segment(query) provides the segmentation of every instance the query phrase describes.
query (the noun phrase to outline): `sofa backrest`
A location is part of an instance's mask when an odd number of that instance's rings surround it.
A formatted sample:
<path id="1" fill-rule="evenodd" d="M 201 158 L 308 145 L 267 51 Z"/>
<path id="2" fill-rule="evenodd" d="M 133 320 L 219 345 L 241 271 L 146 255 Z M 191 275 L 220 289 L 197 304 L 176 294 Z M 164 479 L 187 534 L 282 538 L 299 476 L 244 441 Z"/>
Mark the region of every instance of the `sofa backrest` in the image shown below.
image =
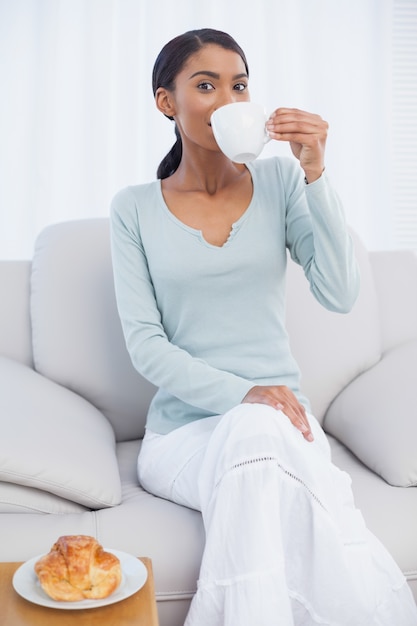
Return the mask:
<path id="1" fill-rule="evenodd" d="M 67 222 L 47 227 L 37 238 L 32 266 L 31 285 L 31 312 L 34 362 L 36 370 L 56 382 L 76 392 L 91 402 L 105 414 L 113 425 L 118 441 L 143 437 L 147 408 L 155 389 L 134 370 L 127 352 L 117 312 L 113 285 L 108 218 Z M 300 268 L 290 261 L 288 270 L 287 323 L 293 351 L 303 373 L 303 390 L 311 400 L 314 413 L 320 421 L 332 400 L 350 381 L 380 358 L 380 335 L 377 300 L 367 252 L 355 236 L 356 252 L 361 270 L 362 287 L 360 297 L 352 312 L 346 315 L 328 312 L 314 300 Z"/>
<path id="2" fill-rule="evenodd" d="M 379 305 L 371 266 L 368 253 L 356 234 L 351 232 L 361 276 L 360 294 L 350 314 L 341 314 L 328 311 L 316 301 L 310 292 L 308 283 L 301 268 L 292 261 L 288 263 L 287 286 L 287 318 L 286 323 L 290 338 L 292 351 L 300 367 L 302 374 L 302 391 L 310 399 L 314 415 L 322 422 L 326 411 L 332 401 L 351 381 L 378 361 L 381 356 L 381 332 L 379 314 Z"/>
<path id="3" fill-rule="evenodd" d="M 31 261 L 11 261 L 1 260 L 0 265 L 0 283 L 1 287 L 0 304 L 0 354 L 29 366 L 32 366 L 32 347 L 29 308 L 29 291 L 31 267 Z"/>
<path id="4" fill-rule="evenodd" d="M 417 250 L 406 249 L 370 251 L 369 258 L 372 266 L 378 298 L 381 319 L 382 341 L 383 351 L 387 351 L 401 344 L 417 338 Z"/>
<path id="5" fill-rule="evenodd" d="M 31 311 L 34 365 L 38 372 L 83 396 L 103 412 L 113 425 L 117 440 L 128 440 L 143 437 L 147 408 L 155 389 L 134 370 L 127 352 L 117 312 L 114 292 L 110 250 L 109 223 L 106 218 L 66 222 L 49 226 L 37 238 L 32 266 L 31 287 Z"/>

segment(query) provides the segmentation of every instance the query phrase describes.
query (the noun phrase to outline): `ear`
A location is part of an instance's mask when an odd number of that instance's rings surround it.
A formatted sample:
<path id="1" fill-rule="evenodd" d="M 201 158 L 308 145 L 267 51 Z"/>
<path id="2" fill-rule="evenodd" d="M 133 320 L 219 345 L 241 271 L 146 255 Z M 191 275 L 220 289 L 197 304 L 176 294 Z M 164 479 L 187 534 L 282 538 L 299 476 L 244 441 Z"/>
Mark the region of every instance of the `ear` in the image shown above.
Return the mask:
<path id="1" fill-rule="evenodd" d="M 159 111 L 160 111 L 165 115 L 172 118 L 175 114 L 175 107 L 171 91 L 161 87 L 156 90 L 155 99 L 156 105 Z"/>

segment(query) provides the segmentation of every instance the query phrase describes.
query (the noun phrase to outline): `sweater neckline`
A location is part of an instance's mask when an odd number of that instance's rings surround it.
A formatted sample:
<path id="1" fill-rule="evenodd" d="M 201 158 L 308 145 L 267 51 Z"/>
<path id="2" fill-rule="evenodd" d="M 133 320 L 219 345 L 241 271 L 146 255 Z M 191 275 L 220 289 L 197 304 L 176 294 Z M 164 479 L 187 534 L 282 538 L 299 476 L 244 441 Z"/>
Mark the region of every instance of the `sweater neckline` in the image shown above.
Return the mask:
<path id="1" fill-rule="evenodd" d="M 160 180 L 156 181 L 156 186 L 160 207 L 168 218 L 181 228 L 199 239 L 201 243 L 210 248 L 220 250 L 228 247 L 235 238 L 240 229 L 252 211 L 256 201 L 257 191 L 256 178 L 254 174 L 254 170 L 251 163 L 247 163 L 246 166 L 250 173 L 252 180 L 253 191 L 251 199 L 246 209 L 237 221 L 232 223 L 228 238 L 223 245 L 219 246 L 210 243 L 205 239 L 201 230 L 193 228 L 182 221 L 174 215 L 168 206 L 163 195 L 162 188 L 162 181 Z"/>

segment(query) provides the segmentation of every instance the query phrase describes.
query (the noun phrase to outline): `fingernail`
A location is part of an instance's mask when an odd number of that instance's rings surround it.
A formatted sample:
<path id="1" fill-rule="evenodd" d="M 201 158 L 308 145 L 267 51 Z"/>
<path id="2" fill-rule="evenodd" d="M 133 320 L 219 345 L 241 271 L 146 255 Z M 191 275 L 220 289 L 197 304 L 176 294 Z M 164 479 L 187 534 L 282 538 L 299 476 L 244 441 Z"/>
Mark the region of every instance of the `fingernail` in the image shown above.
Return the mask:
<path id="1" fill-rule="evenodd" d="M 309 433 L 306 437 L 306 438 L 309 442 L 313 442 L 314 440 L 314 435 L 313 437 L 312 433 Z"/>

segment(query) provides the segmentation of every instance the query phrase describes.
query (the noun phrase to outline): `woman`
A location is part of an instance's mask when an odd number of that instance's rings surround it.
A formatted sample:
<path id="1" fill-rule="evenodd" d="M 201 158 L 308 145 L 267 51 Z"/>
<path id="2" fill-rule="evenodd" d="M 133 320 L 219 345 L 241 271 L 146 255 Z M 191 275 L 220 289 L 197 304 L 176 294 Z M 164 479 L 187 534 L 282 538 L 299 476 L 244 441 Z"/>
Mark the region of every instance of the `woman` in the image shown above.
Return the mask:
<path id="1" fill-rule="evenodd" d="M 284 326 L 284 290 L 286 250 L 302 265 L 316 300 L 332 311 L 347 312 L 353 305 L 358 292 L 358 274 L 340 203 L 323 172 L 327 125 L 318 115 L 281 107 L 272 114 L 266 126 L 272 139 L 289 142 L 295 158 L 270 158 L 244 165 L 231 162 L 218 148 L 209 122 L 212 112 L 226 103 L 249 100 L 248 67 L 243 51 L 229 35 L 209 29 L 187 32 L 168 43 L 158 56 L 152 73 L 156 107 L 174 122 L 177 141 L 159 167 L 156 182 L 121 190 L 112 205 L 112 247 L 118 305 L 129 353 L 137 370 L 159 388 L 149 410 L 146 433 L 138 461 L 139 482 L 151 493 L 201 511 L 207 536 L 198 585 L 185 626 L 361 625 L 406 626 L 417 625 L 415 603 L 400 571 L 380 543 L 368 532 L 352 501 L 349 477 L 331 464 L 327 440 L 299 389 L 299 371 L 292 356 Z"/>

